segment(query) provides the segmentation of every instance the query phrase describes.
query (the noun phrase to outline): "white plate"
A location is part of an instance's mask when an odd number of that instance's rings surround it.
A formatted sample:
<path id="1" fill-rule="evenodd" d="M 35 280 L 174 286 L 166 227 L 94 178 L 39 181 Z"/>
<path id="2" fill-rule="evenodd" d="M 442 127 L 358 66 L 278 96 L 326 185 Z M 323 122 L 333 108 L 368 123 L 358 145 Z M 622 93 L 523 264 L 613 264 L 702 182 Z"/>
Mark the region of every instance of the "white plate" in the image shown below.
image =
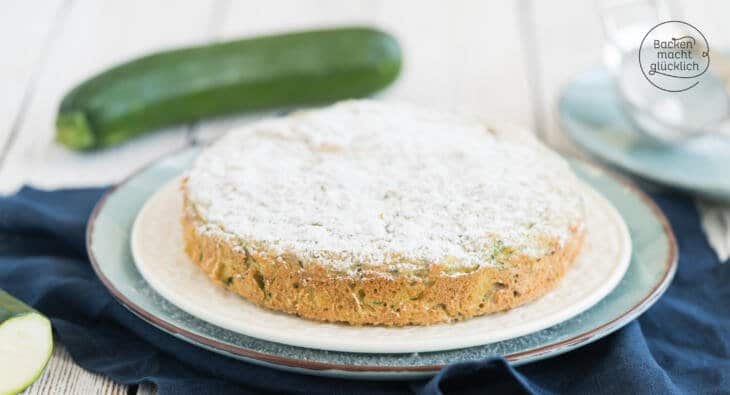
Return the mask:
<path id="1" fill-rule="evenodd" d="M 625 223 L 614 207 L 604 198 L 587 186 L 583 187 L 588 216 L 585 224 L 588 229 L 583 249 L 564 278 L 555 289 L 536 301 L 506 312 L 479 317 L 456 323 L 398 328 L 376 327 L 361 327 L 317 322 L 263 309 L 216 285 L 184 254 L 181 225 L 182 200 L 178 188 L 179 180 L 174 180 L 160 189 L 147 201 L 135 220 L 131 237 L 131 249 L 137 268 L 150 286 L 167 300 L 192 315 L 226 329 L 261 339 L 296 346 L 317 349 L 361 353 L 404 353 L 438 351 L 482 345 L 525 335 L 554 325 L 573 317 L 594 305 L 612 291 L 627 270 L 631 254 L 631 240 Z"/>

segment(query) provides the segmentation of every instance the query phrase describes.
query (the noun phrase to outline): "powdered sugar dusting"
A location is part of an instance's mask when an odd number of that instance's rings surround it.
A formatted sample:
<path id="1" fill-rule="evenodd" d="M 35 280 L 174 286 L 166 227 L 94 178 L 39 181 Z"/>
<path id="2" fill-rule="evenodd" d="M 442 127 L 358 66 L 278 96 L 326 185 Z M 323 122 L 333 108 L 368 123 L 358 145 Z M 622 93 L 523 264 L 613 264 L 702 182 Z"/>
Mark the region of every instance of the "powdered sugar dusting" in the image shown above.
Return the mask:
<path id="1" fill-rule="evenodd" d="M 536 142 L 530 135 L 487 125 L 481 121 L 415 108 L 405 104 L 371 101 L 349 101 L 316 111 L 299 112 L 283 118 L 264 120 L 233 131 L 202 152 L 188 176 L 188 195 L 202 218 L 210 224 L 204 230 L 244 240 L 259 240 L 281 253 L 291 251 L 304 258 L 313 258 L 338 270 L 347 271 L 353 263 L 389 264 L 402 260 L 445 263 L 455 268 L 498 264 L 505 251 L 541 256 L 548 253 L 546 239 L 566 240 L 572 226 L 582 222 L 582 203 L 573 173 L 561 158 Z"/>

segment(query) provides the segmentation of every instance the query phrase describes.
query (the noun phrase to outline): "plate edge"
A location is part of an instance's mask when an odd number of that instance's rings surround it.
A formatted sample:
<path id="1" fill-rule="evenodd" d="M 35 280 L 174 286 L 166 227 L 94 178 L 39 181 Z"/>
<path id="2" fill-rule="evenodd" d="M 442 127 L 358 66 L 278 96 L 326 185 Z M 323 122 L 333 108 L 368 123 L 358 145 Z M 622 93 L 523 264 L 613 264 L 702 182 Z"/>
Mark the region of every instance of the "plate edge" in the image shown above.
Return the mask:
<path id="1" fill-rule="evenodd" d="M 259 360 L 273 364 L 316 371 L 337 370 L 349 372 L 435 372 L 447 365 L 401 366 L 346 365 L 330 363 L 306 361 L 276 356 L 245 349 L 207 338 L 159 320 L 134 303 L 115 288 L 102 272 L 93 253 L 93 232 L 97 217 L 111 195 L 121 186 L 162 159 L 173 156 L 194 148 L 186 147 L 161 156 L 141 167 L 107 190 L 95 205 L 87 222 L 86 231 L 86 248 L 91 265 L 96 275 L 116 300 L 131 312 L 154 326 L 179 336 L 188 338 L 207 347 L 219 349 L 237 356 Z M 574 157 L 575 161 L 603 172 L 638 196 L 651 210 L 662 225 L 663 230 L 669 241 L 669 254 L 665 262 L 665 271 L 660 281 L 643 299 L 627 311 L 610 321 L 588 331 L 564 340 L 537 348 L 503 356 L 508 361 L 518 364 L 540 360 L 552 355 L 552 351 L 561 350 L 568 351 L 585 342 L 590 342 L 609 334 L 622 327 L 642 313 L 656 301 L 668 287 L 676 272 L 678 256 L 676 238 L 669 222 L 663 212 L 649 196 L 627 179 L 602 166 Z"/>

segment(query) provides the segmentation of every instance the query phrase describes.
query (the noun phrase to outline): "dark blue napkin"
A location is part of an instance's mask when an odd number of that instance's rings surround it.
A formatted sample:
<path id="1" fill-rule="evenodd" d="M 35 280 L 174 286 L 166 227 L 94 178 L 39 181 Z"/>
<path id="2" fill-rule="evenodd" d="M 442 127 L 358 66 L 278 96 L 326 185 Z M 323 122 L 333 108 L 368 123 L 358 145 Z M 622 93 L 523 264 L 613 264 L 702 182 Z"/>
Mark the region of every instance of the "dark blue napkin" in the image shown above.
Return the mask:
<path id="1" fill-rule="evenodd" d="M 665 296 L 641 318 L 611 336 L 559 357 L 515 368 L 499 358 L 450 365 L 428 382 L 369 382 L 328 379 L 283 372 L 240 362 L 200 349 L 166 334 L 143 322 L 115 301 L 96 278 L 87 260 L 84 242 L 85 221 L 103 189 L 64 190 L 48 192 L 25 188 L 14 196 L 0 198 L 0 287 L 30 304 L 51 318 L 57 340 L 64 344 L 75 361 L 85 369 L 104 374 L 121 383 L 153 382 L 162 394 L 286 393 L 483 393 L 487 392 L 504 393 L 730 393 L 730 264 L 720 264 L 703 234 L 695 207 L 689 199 L 665 195 L 653 195 L 668 216 L 677 235 L 681 257 L 676 278 Z"/>

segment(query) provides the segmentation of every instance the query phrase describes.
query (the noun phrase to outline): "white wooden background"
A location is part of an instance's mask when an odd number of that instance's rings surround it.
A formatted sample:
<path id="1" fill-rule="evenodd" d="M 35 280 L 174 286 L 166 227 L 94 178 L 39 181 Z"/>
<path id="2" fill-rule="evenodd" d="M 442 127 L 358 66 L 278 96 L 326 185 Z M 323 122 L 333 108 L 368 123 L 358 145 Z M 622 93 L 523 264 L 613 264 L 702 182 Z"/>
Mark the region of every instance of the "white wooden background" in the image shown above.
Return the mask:
<path id="1" fill-rule="evenodd" d="M 380 96 L 413 101 L 434 107 L 491 115 L 544 132 L 550 144 L 560 149 L 576 152 L 560 131 L 555 113 L 555 103 L 560 87 L 580 71 L 601 63 L 603 37 L 596 2 L 581 0 L 559 1 L 488 1 L 308 0 L 304 1 L 274 0 L 243 1 L 219 0 L 175 1 L 148 1 L 48 0 L 40 2 L 5 0 L 0 8 L 0 193 L 11 193 L 25 183 L 47 188 L 111 184 L 153 159 L 196 141 L 208 141 L 234 125 L 262 115 L 254 115 L 176 127 L 106 151 L 84 154 L 67 151 L 53 142 L 55 112 L 63 94 L 81 80 L 109 66 L 147 52 L 187 44 L 208 42 L 255 34 L 308 27 L 356 23 L 377 25 L 397 35 L 404 49 L 405 66 L 399 82 Z M 61 345 L 57 345 L 48 369 L 27 393 L 154 393 L 153 386 L 124 387 L 75 366 Z M 725 25 L 730 5 L 724 0 L 697 2 L 679 1 L 683 18 L 701 28 L 713 48 L 730 46 L 730 32 Z M 730 214 L 720 206 L 702 203 L 704 217 L 714 231 L 711 236 L 719 254 L 728 254 Z"/>

